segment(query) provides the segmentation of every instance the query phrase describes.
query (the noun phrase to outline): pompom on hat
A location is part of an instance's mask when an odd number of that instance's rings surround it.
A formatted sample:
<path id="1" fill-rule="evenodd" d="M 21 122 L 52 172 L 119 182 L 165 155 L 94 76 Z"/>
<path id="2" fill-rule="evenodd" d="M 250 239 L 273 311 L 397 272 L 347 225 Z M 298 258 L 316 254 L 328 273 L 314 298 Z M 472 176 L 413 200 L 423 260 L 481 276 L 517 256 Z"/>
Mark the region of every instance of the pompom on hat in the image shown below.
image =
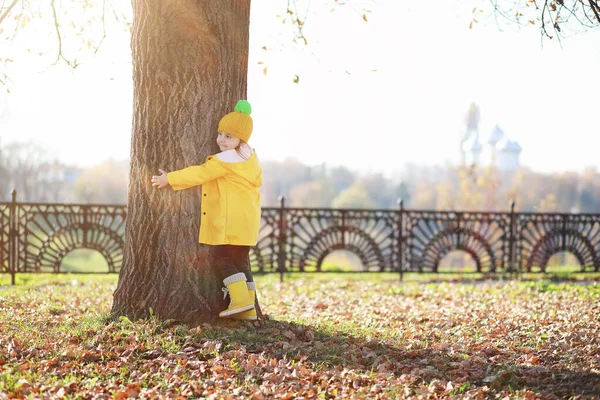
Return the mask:
<path id="1" fill-rule="evenodd" d="M 239 100 L 236 105 L 233 112 L 227 114 L 219 121 L 218 128 L 218 132 L 225 132 L 247 143 L 253 130 L 253 121 L 250 116 L 251 112 L 251 106 L 249 102 L 245 100 Z"/>

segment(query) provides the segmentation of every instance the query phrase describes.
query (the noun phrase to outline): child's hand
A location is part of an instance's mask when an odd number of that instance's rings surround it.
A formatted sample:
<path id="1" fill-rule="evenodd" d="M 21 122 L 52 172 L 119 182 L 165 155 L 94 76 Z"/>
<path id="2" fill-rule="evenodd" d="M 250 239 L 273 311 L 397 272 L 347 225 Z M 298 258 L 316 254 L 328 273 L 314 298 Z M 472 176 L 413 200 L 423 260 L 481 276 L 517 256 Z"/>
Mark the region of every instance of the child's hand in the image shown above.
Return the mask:
<path id="1" fill-rule="evenodd" d="M 159 169 L 159 170 L 161 174 L 160 176 L 152 176 L 152 185 L 160 189 L 168 185 L 168 179 L 167 175 L 165 171 L 161 169 Z"/>

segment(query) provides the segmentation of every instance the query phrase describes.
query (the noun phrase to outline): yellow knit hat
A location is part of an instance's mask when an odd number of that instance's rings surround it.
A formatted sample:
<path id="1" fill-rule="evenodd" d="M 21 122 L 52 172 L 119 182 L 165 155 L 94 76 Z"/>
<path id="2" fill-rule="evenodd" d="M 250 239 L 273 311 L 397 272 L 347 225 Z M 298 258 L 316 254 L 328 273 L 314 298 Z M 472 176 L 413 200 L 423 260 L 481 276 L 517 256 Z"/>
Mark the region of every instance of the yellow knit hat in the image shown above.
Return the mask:
<path id="1" fill-rule="evenodd" d="M 239 100 L 236 105 L 233 112 L 227 114 L 219 121 L 218 128 L 218 132 L 225 132 L 240 139 L 245 142 L 248 142 L 252 132 L 253 126 L 253 121 L 250 116 L 251 112 L 251 107 L 249 102 L 245 100 Z"/>

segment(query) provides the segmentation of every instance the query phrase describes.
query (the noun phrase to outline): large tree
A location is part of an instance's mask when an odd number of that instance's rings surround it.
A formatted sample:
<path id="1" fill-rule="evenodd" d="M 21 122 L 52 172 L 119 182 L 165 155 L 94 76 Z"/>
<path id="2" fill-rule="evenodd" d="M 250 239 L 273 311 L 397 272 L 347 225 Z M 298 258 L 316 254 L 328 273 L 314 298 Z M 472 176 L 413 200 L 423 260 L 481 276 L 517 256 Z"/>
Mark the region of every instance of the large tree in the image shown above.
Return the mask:
<path id="1" fill-rule="evenodd" d="M 191 324 L 213 319 L 225 306 L 221 290 L 222 285 L 211 268 L 209 246 L 198 244 L 200 196 L 199 188 L 176 192 L 169 190 L 158 191 L 150 185 L 150 177 L 160 169 L 173 170 L 204 162 L 206 156 L 217 151 L 215 136 L 219 118 L 232 109 L 237 100 L 246 98 L 249 34 L 250 0 L 187 0 L 155 1 L 133 0 L 132 52 L 134 77 L 134 112 L 132 138 L 130 179 L 124 260 L 114 298 L 112 313 L 132 318 L 147 317 L 152 312 L 162 319 L 170 319 Z"/>

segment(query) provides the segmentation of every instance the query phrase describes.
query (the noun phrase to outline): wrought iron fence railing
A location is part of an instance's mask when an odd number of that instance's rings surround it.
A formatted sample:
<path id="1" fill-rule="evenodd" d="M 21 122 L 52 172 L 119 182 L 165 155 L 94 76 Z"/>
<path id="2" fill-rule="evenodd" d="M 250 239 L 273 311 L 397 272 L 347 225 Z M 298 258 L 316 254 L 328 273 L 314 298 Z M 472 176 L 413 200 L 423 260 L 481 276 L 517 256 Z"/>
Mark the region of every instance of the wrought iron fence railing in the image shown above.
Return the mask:
<path id="1" fill-rule="evenodd" d="M 507 212 L 447 211 L 408 210 L 400 203 L 396 210 L 290 208 L 282 199 L 279 207 L 263 208 L 258 244 L 251 250 L 251 264 L 257 272 L 295 272 L 322 271 L 324 257 L 337 250 L 348 250 L 360 258 L 363 271 L 396 272 L 402 277 L 403 272 L 437 272 L 441 260 L 452 251 L 461 250 L 469 254 L 476 265 L 476 271 L 493 273 L 544 272 L 552 255 L 561 252 L 570 252 L 578 261 L 581 272 L 600 272 L 600 214 L 538 213 L 514 212 L 514 202 Z M 122 263 L 125 226 L 127 209 L 125 205 L 18 203 L 14 191 L 12 201 L 0 204 L 0 273 L 11 273 L 13 284 L 15 274 L 29 272 L 62 273 L 62 260 L 72 251 L 78 249 L 92 249 L 102 254 L 108 265 L 107 273 L 117 273 Z"/>

